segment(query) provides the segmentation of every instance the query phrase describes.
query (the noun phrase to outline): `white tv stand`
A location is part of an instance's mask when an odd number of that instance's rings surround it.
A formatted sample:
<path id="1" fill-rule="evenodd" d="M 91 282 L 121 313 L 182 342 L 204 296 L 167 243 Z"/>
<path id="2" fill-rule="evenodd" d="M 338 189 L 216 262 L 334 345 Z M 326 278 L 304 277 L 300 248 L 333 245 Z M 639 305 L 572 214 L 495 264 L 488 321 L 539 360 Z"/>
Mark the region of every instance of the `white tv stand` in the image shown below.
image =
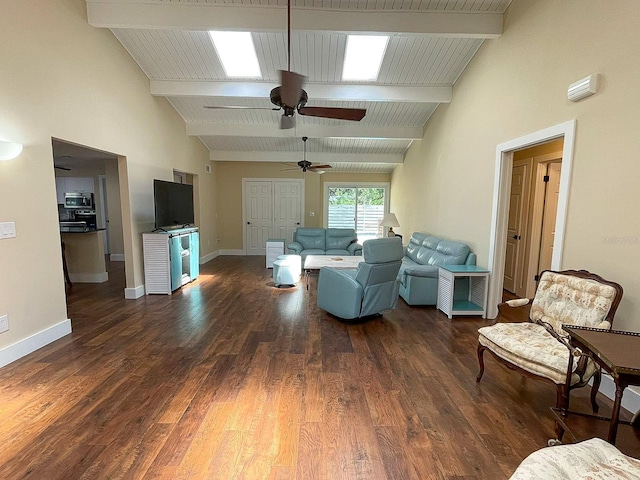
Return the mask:
<path id="1" fill-rule="evenodd" d="M 197 226 L 172 230 L 143 233 L 145 288 L 146 294 L 169 294 L 184 285 L 196 279 L 199 274 L 199 235 Z"/>

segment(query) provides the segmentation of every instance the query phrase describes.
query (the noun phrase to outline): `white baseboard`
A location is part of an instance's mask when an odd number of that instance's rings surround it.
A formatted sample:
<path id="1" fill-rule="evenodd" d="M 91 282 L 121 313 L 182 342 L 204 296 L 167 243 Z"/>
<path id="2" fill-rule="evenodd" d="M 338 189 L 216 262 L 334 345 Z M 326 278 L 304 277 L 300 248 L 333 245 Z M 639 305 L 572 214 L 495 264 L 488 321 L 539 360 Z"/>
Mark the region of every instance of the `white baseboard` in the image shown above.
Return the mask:
<path id="1" fill-rule="evenodd" d="M 145 292 L 145 287 L 146 286 L 142 285 L 134 288 L 125 288 L 124 293 L 125 291 L 125 299 L 136 299 L 141 297 L 144 296 Z"/>
<path id="2" fill-rule="evenodd" d="M 19 359 L 71 333 L 71 319 L 67 319 L 6 347 L 0 349 L 0 368 Z"/>
<path id="3" fill-rule="evenodd" d="M 69 276 L 72 283 L 103 283 L 108 281 L 108 272 L 101 272 L 99 273 L 70 273 Z"/>
<path id="4" fill-rule="evenodd" d="M 633 413 L 640 411 L 640 392 L 637 388 L 632 387 L 625 389 L 622 399 L 622 407 Z M 611 376 L 603 373 L 599 391 L 600 393 L 613 400 L 615 399 L 615 384 Z"/>
<path id="5" fill-rule="evenodd" d="M 240 249 L 230 249 L 228 250 L 219 250 L 219 255 L 227 255 L 240 256 L 244 256 L 245 254 L 244 250 Z"/>
<path id="6" fill-rule="evenodd" d="M 213 252 L 208 254 L 202 257 L 200 257 L 199 262 L 200 265 L 204 264 L 210 261 L 219 256 L 220 256 L 220 251 L 215 251 Z"/>
<path id="7" fill-rule="evenodd" d="M 125 260 L 125 255 L 123 254 L 110 254 L 110 261 L 117 262 L 124 262 Z"/>

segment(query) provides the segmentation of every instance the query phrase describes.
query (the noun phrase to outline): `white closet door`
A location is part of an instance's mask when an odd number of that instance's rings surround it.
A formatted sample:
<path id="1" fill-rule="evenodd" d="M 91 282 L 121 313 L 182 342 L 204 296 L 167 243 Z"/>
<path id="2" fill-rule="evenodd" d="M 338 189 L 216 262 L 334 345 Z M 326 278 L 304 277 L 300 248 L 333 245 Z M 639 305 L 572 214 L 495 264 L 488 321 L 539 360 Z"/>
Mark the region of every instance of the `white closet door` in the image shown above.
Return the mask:
<path id="1" fill-rule="evenodd" d="M 244 191 L 245 247 L 246 255 L 266 255 L 266 240 L 271 238 L 285 239 L 285 253 L 286 245 L 292 242 L 294 232 L 302 223 L 304 208 L 304 183 L 300 180 L 257 179 L 253 180 L 243 179 Z"/>
<path id="2" fill-rule="evenodd" d="M 245 245 L 247 255 L 266 255 L 266 240 L 270 238 L 273 224 L 273 181 L 247 181 L 245 184 L 245 199 L 244 203 L 245 207 L 246 230 Z"/>
<path id="3" fill-rule="evenodd" d="M 274 230 L 273 234 L 274 238 L 285 238 L 285 246 L 293 241 L 293 234 L 297 227 L 301 225 L 302 213 L 302 183 L 289 181 L 274 181 Z"/>

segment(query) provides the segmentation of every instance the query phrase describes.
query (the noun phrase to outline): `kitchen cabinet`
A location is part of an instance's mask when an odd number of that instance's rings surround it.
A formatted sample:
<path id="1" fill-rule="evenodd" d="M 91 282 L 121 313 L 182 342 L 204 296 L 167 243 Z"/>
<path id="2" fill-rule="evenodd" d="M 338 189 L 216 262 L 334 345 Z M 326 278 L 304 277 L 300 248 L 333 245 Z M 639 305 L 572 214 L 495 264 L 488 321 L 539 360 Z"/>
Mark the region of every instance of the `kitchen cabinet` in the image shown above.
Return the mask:
<path id="1" fill-rule="evenodd" d="M 199 274 L 199 236 L 197 228 L 184 228 L 163 232 L 143 233 L 144 270 L 146 294 L 170 294 L 178 288 L 196 279 Z"/>
<path id="2" fill-rule="evenodd" d="M 55 177 L 56 185 L 56 196 L 58 204 L 64 204 L 64 194 L 69 192 L 90 193 L 94 193 L 94 177 Z"/>

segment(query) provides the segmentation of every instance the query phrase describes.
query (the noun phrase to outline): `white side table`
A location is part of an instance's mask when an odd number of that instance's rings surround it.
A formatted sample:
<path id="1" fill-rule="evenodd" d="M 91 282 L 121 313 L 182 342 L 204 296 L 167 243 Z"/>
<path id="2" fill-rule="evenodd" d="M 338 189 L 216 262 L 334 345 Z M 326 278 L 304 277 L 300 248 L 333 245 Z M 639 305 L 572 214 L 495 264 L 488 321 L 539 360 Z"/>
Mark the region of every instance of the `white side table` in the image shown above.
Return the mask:
<path id="1" fill-rule="evenodd" d="M 471 265 L 445 265 L 439 267 L 437 308 L 446 314 L 450 320 L 455 315 L 480 315 L 486 319 L 486 311 L 489 270 Z M 468 278 L 469 286 L 468 295 L 464 295 L 464 298 L 460 298 L 461 293 L 460 289 L 456 293 L 456 279 Z"/>
<path id="2" fill-rule="evenodd" d="M 284 254 L 285 244 L 285 239 L 267 239 L 266 242 L 266 268 L 273 268 L 273 262 L 277 260 L 279 256 Z"/>

